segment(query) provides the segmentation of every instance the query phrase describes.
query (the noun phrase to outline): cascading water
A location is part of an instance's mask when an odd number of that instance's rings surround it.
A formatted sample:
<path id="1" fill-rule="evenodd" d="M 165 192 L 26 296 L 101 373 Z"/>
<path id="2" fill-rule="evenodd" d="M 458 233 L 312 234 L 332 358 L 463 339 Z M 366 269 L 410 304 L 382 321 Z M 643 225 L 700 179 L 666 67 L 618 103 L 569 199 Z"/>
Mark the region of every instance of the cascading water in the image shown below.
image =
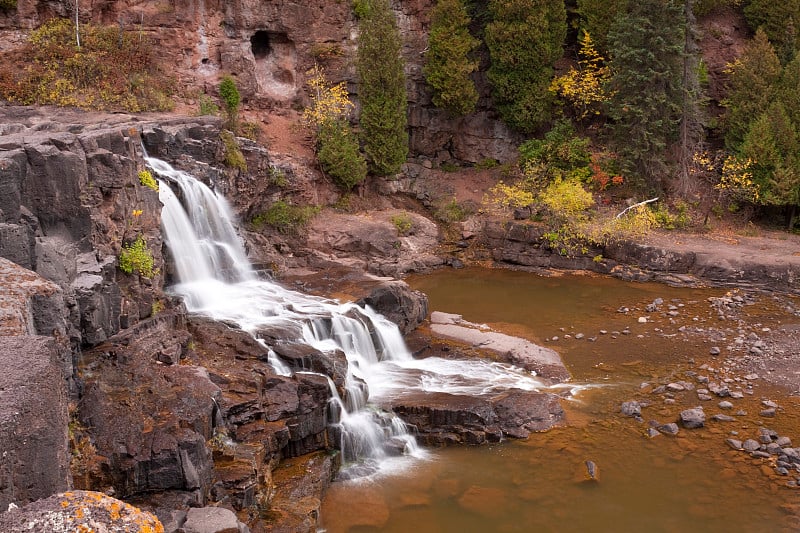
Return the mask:
<path id="1" fill-rule="evenodd" d="M 421 454 L 403 421 L 394 415 L 371 407 L 368 398 L 390 398 L 402 392 L 445 392 L 474 395 L 514 388 L 528 390 L 544 388 L 544 384 L 529 373 L 508 365 L 483 361 L 462 361 L 434 358 L 414 360 L 407 349 L 397 326 L 370 308 L 310 296 L 288 290 L 275 283 L 259 278 L 246 258 L 246 254 L 235 231 L 228 203 L 195 178 L 157 159 L 147 157 L 147 163 L 160 178 L 160 197 L 163 204 L 162 221 L 166 242 L 174 259 L 178 281 L 173 290 L 184 298 L 189 311 L 203 314 L 215 319 L 234 322 L 255 336 L 257 330 L 266 326 L 276 326 L 295 332 L 295 338 L 321 351 L 342 350 L 347 357 L 346 396 L 342 401 L 331 381 L 330 420 L 346 461 L 385 457 L 389 449 L 417 455 Z M 290 375 L 291 371 L 270 349 L 270 362 L 279 374 Z M 164 181 L 178 187 L 182 202 Z"/>

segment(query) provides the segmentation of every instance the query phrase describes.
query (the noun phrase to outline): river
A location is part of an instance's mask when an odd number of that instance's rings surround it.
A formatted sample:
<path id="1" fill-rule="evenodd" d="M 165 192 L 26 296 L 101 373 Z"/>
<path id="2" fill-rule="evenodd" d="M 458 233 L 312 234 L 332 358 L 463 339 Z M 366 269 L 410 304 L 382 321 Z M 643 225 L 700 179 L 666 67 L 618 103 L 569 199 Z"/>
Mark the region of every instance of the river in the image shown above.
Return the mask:
<path id="1" fill-rule="evenodd" d="M 744 296 L 721 289 L 677 289 L 658 284 L 627 283 L 608 277 L 577 275 L 542 276 L 507 270 L 469 269 L 442 271 L 408 280 L 413 287 L 429 294 L 431 310 L 462 314 L 465 319 L 557 349 L 576 382 L 599 385 L 564 401 L 568 424 L 526 439 L 484 447 L 461 447 L 432 450 L 427 459 L 410 459 L 403 469 L 363 479 L 334 483 L 323 503 L 322 522 L 328 533 L 405 532 L 520 532 L 524 531 L 663 532 L 702 531 L 706 532 L 797 531 L 800 490 L 786 486 L 791 477 L 776 475 L 773 462 L 730 449 L 724 439 L 758 438 L 759 428 L 767 427 L 800 443 L 799 401 L 757 379 L 748 380 L 725 370 L 729 346 L 736 346 L 736 337 L 767 330 L 785 320 L 780 299 L 765 294 L 747 295 L 721 319 L 710 298 Z M 653 393 L 655 386 L 684 381 L 701 389 L 700 376 L 730 380 L 729 388 L 743 391 L 744 398 L 731 400 L 735 421 L 709 421 L 703 429 L 681 429 L 677 436 L 647 436 L 648 421 L 675 422 L 681 410 L 703 405 L 708 416 L 722 412 L 718 397 L 701 403 L 695 390 Z M 621 415 L 620 403 L 633 399 L 651 404 L 642 410 L 642 422 Z M 778 400 L 781 406 L 775 419 L 758 416 L 764 399 Z M 585 461 L 593 461 L 599 469 L 598 480 L 587 480 Z M 709 355 L 713 345 L 722 348 L 719 356 Z M 647 306 L 658 299 L 664 301 L 648 311 Z"/>

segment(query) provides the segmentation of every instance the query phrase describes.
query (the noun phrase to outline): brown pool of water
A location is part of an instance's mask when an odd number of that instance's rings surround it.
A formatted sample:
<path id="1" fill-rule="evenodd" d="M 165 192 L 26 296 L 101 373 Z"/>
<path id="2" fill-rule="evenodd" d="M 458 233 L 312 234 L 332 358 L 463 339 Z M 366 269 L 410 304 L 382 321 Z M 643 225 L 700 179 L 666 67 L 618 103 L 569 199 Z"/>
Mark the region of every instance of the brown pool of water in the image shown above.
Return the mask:
<path id="1" fill-rule="evenodd" d="M 606 277 L 565 275 L 546 277 L 506 270 L 469 269 L 441 272 L 408 280 L 413 287 L 429 294 L 430 309 L 461 314 L 464 318 L 550 346 L 560 353 L 576 382 L 601 385 L 564 402 L 569 425 L 519 441 L 508 441 L 492 447 L 432 449 L 430 459 L 411 462 L 403 472 L 361 480 L 334 483 L 323 504 L 322 523 L 328 532 L 500 532 L 545 531 L 570 532 L 798 531 L 800 490 L 786 486 L 787 478 L 776 474 L 770 460 L 756 459 L 726 446 L 725 438 L 757 438 L 759 428 L 766 426 L 800 442 L 800 406 L 797 398 L 789 398 L 759 381 L 748 390 L 745 381 L 731 383 L 748 392 L 733 409 L 748 412 L 732 422 L 710 422 L 701 430 L 681 430 L 677 436 L 646 437 L 648 421 L 674 422 L 681 410 L 701 404 L 694 391 L 677 392 L 672 399 L 648 393 L 657 383 L 693 379 L 692 372 L 711 374 L 723 362 L 709 356 L 709 346 L 724 345 L 743 323 L 729 318 L 721 322 L 707 298 L 723 296 L 724 289 L 676 289 L 658 284 L 633 284 Z M 632 399 L 651 402 L 643 411 L 644 423 L 620 416 L 620 403 Z M 780 399 L 782 409 L 774 420 L 758 417 L 764 398 Z M 760 320 L 780 322 L 780 308 L 767 302 L 757 306 Z M 599 469 L 598 480 L 588 480 L 586 461 L 592 461 Z M 703 404 L 708 416 L 719 411 L 717 399 Z M 658 297 L 664 300 L 658 311 L 649 313 L 645 307 Z M 751 312 L 744 306 L 739 314 Z"/>

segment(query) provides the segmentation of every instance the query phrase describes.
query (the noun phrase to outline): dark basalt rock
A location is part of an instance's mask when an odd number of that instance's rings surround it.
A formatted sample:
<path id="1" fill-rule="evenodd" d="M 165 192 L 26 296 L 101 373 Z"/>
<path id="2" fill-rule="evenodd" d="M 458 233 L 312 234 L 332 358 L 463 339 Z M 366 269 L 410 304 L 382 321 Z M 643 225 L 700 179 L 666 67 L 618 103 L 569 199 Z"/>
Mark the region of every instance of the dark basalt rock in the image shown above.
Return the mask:
<path id="1" fill-rule="evenodd" d="M 69 467 L 67 393 L 61 362 L 67 349 L 53 338 L 21 335 L 0 338 L 0 428 L 0 509 L 5 510 L 10 503 L 23 504 L 69 488 L 71 481 Z M 9 529 L 0 527 L 3 532 Z"/>
<path id="2" fill-rule="evenodd" d="M 391 401 L 391 409 L 418 432 L 418 437 L 428 445 L 480 444 L 499 441 L 502 437 L 525 438 L 533 431 L 543 431 L 563 422 L 564 412 L 560 405 L 558 396 L 546 393 L 522 391 L 509 391 L 490 398 L 482 398 L 444 393 L 426 394 L 410 393 Z"/>

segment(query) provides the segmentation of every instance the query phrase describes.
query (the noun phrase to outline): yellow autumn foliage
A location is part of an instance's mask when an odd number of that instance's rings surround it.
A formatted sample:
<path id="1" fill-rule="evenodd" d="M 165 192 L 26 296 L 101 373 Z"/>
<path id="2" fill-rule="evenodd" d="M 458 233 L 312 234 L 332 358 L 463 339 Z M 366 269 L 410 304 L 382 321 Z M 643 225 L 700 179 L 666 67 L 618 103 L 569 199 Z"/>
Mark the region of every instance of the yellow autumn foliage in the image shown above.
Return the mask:
<path id="1" fill-rule="evenodd" d="M 611 75 L 605 59 L 597 51 L 589 33 L 584 30 L 582 36 L 579 40 L 581 47 L 579 53 L 578 69 L 572 67 L 565 75 L 554 78 L 549 89 L 572 105 L 579 120 L 584 119 L 591 115 L 600 115 L 600 105 L 610 99 L 605 87 Z"/>

